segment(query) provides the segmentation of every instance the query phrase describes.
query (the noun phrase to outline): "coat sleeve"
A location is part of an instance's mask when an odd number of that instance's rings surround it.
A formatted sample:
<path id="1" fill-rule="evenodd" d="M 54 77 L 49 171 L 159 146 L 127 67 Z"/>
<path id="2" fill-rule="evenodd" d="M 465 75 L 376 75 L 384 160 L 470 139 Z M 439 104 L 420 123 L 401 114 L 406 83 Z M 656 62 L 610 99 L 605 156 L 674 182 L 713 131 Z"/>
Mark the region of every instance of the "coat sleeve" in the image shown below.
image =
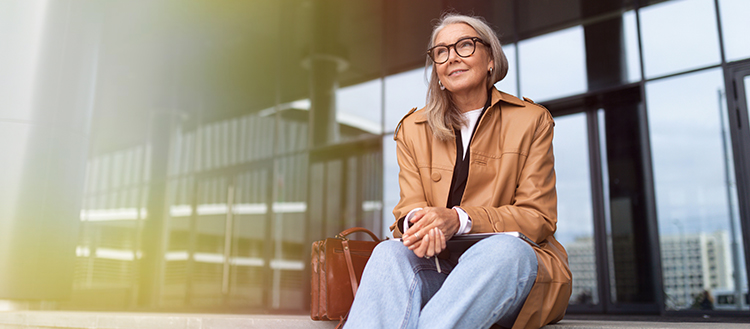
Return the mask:
<path id="1" fill-rule="evenodd" d="M 526 160 L 520 173 L 514 199 L 511 204 L 498 207 L 462 206 L 473 222 L 471 233 L 519 231 L 531 239 L 539 243 L 545 240 L 556 231 L 557 215 L 557 200 L 555 184 L 554 158 L 552 145 L 554 121 L 547 115 L 536 127 Z"/>
<path id="2" fill-rule="evenodd" d="M 404 217 L 413 209 L 419 207 L 426 207 L 427 205 L 424 189 L 421 183 L 421 178 L 418 166 L 413 155 L 412 145 L 405 138 L 402 126 L 395 139 L 397 146 L 397 159 L 399 167 L 399 179 L 400 199 L 393 211 L 396 221 L 390 226 L 390 230 L 394 232 L 394 237 L 400 236 L 400 231 L 396 229 L 396 225 L 400 219 Z"/>

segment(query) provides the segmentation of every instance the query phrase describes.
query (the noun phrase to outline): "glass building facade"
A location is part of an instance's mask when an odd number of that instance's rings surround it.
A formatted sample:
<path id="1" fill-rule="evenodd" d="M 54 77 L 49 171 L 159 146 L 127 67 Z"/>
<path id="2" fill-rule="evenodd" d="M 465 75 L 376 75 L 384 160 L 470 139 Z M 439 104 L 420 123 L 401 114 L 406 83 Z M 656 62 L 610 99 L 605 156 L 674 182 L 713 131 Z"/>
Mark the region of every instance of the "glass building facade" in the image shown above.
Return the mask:
<path id="1" fill-rule="evenodd" d="M 497 88 L 544 104 L 556 119 L 554 142 L 559 206 L 557 239 L 567 248 L 574 281 L 569 313 L 748 312 L 748 254 L 750 250 L 750 48 L 750 2 L 743 0 L 590 0 L 404 1 L 374 0 L 160 1 L 12 0 L 0 3 L 0 93 L 0 155 L 4 164 L 0 187 L 0 266 L 13 269 L 0 274 L 0 309 L 36 309 L 243 313 L 306 313 L 309 309 L 311 243 L 353 226 L 364 226 L 386 237 L 399 194 L 393 129 L 410 108 L 424 106 L 427 88 L 426 47 L 433 22 L 446 10 L 484 16 L 500 36 L 511 70 Z"/>

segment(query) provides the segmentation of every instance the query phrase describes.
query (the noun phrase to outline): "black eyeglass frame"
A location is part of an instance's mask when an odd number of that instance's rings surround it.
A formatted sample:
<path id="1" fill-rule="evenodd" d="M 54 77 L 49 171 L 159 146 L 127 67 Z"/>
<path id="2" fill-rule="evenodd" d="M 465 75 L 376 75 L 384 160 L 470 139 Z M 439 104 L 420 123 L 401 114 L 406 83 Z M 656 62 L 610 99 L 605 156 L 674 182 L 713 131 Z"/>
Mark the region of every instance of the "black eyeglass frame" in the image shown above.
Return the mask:
<path id="1" fill-rule="evenodd" d="M 485 41 L 478 37 L 465 37 L 467 38 L 462 38 L 458 40 L 454 43 L 449 45 L 440 45 L 434 46 L 428 49 L 427 54 L 430 59 L 436 64 L 442 64 L 448 61 L 450 57 L 450 48 L 452 47 L 456 54 L 457 55 L 462 58 L 466 58 L 471 56 L 475 53 L 476 49 L 476 44 L 477 42 L 481 43 L 486 46 L 489 46 Z M 473 49 L 471 53 L 465 56 L 460 54 L 456 48 L 456 45 L 466 40 L 471 40 L 473 44 Z M 448 49 L 448 56 L 445 61 L 438 62 L 434 59 L 433 52 L 436 48 L 441 48 L 439 47 L 444 47 Z"/>

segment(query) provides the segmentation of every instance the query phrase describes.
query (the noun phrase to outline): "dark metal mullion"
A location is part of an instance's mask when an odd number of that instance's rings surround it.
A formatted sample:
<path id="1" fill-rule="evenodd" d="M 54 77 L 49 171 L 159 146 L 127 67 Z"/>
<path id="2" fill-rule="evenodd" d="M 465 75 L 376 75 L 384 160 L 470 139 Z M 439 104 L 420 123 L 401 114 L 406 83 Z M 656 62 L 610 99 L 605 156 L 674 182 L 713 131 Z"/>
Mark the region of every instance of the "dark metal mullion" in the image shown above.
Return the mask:
<path id="1" fill-rule="evenodd" d="M 747 96 L 744 92 L 742 77 L 750 74 L 750 60 L 742 62 L 738 65 L 729 65 L 725 73 L 726 94 L 728 118 L 730 123 L 730 133 L 734 155 L 735 175 L 737 183 L 737 198 L 739 202 L 740 228 L 742 234 L 745 257 L 745 267 L 746 273 L 750 273 L 750 262 L 747 261 L 750 254 L 750 226 L 745 219 L 750 218 L 750 173 L 748 169 L 750 165 L 750 142 L 750 129 L 745 128 L 750 124 L 746 102 Z M 750 275 L 747 283 L 750 287 Z"/>
<path id="2" fill-rule="evenodd" d="M 730 159 L 727 158 L 727 148 L 726 132 L 724 126 L 724 114 L 725 109 L 722 95 L 726 100 L 727 92 L 718 91 L 719 112 L 721 131 L 722 150 L 724 151 L 724 171 L 726 187 L 726 194 L 729 214 L 730 238 L 730 252 L 732 256 L 732 266 L 733 270 L 732 277 L 732 281 L 735 288 L 735 303 L 739 303 L 737 309 L 741 309 L 742 294 L 741 289 L 742 285 L 740 281 L 741 279 L 739 275 L 740 267 L 738 263 L 739 257 L 738 247 L 736 243 L 737 230 L 735 222 L 735 218 L 740 218 L 735 212 L 734 202 L 730 183 L 733 173 L 730 172 L 731 169 L 729 163 Z M 726 120 L 730 130 L 732 129 L 731 120 Z M 727 113 L 731 112 L 731 108 L 727 107 Z M 733 81 L 732 86 L 735 86 L 736 81 Z M 737 99 L 736 93 L 733 99 Z M 737 177 L 735 174 L 735 181 L 737 181 Z M 742 125 L 738 125 L 739 130 Z M 739 232 L 742 232 L 741 227 Z"/>
<path id="3" fill-rule="evenodd" d="M 606 210 L 604 197 L 603 174 L 602 161 L 601 142 L 599 138 L 599 127 L 597 113 L 597 109 L 591 109 L 586 112 L 588 139 L 590 176 L 590 180 L 592 196 L 595 256 L 599 302 L 598 310 L 605 313 L 608 311 L 611 302 L 610 298 L 611 294 L 610 283 L 609 262 L 606 223 Z"/>
<path id="4" fill-rule="evenodd" d="M 742 198 L 737 200 L 745 200 L 745 202 L 740 202 L 740 208 L 744 205 L 746 209 L 744 215 L 740 217 L 740 229 L 742 233 L 745 259 L 746 281 L 747 286 L 750 287 L 750 275 L 746 275 L 750 272 L 750 262 L 748 258 L 750 254 L 750 225 L 747 219 L 750 218 L 750 190 L 750 172 L 747 171 L 749 166 L 744 164 L 750 163 L 750 143 L 743 146 L 744 152 L 741 156 L 734 155 L 735 159 L 747 157 L 742 167 L 735 167 L 735 172 L 742 172 L 745 177 L 743 181 L 746 184 L 737 184 L 743 185 Z M 745 141 L 750 141 L 750 135 L 747 128 L 750 123 L 748 117 L 748 111 L 750 111 L 747 107 L 748 101 L 748 95 L 743 92 L 745 88 L 737 89 L 733 102 L 735 102 L 735 109 L 740 109 L 735 113 L 742 115 L 745 129 Z M 733 82 L 735 86 L 739 83 L 740 75 L 745 76 L 750 75 L 750 65 L 746 65 L 746 69 L 742 74 L 738 74 Z M 742 90 L 742 97 L 739 97 L 740 90 Z M 744 80 L 739 86 L 744 85 Z M 740 193 L 739 186 L 738 187 L 738 193 Z M 742 220 L 743 217 L 747 220 Z M 741 208 L 740 213 L 742 214 Z"/>
<path id="5" fill-rule="evenodd" d="M 644 97 L 638 105 L 638 118 L 642 160 L 643 178 L 644 182 L 643 191 L 645 196 L 647 223 L 647 233 L 651 252 L 651 256 L 652 278 L 654 285 L 654 301 L 660 314 L 664 314 L 665 310 L 664 297 L 664 288 L 662 268 L 661 263 L 660 236 L 658 228 L 657 218 L 655 187 L 653 173 L 653 164 L 648 121 L 647 108 L 645 100 L 645 85 L 643 85 L 641 90 Z"/>
<path id="6" fill-rule="evenodd" d="M 635 13 L 641 74 L 640 89 L 640 100 L 638 108 L 640 138 L 641 140 L 642 161 L 645 199 L 646 204 L 648 237 L 650 244 L 652 255 L 651 259 L 652 273 L 652 279 L 654 282 L 655 302 L 660 314 L 664 314 L 666 310 L 666 306 L 664 303 L 664 289 L 662 268 L 661 264 L 660 239 L 658 228 L 656 208 L 655 189 L 653 177 L 653 165 L 648 124 L 645 83 L 646 79 L 644 63 L 643 46 L 640 16 L 641 0 L 635 0 Z"/>
<path id="7" fill-rule="evenodd" d="M 721 22 L 721 18 L 719 6 L 719 0 L 714 0 L 714 3 L 716 19 L 718 38 L 720 51 L 721 65 L 723 69 L 726 69 L 725 42 L 724 44 L 723 31 Z"/>

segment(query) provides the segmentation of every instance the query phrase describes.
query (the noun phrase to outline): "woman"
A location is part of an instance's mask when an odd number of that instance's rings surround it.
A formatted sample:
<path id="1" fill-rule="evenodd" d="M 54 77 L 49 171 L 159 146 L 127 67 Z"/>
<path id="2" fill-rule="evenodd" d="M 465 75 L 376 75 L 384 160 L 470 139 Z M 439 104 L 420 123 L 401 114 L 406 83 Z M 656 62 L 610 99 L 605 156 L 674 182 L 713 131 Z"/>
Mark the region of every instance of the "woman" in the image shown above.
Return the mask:
<path id="1" fill-rule="evenodd" d="M 410 112 L 401 122 L 395 134 L 399 167 L 400 200 L 393 212 L 397 220 L 391 227 L 395 236 L 402 236 L 401 241 L 385 241 L 377 246 L 364 271 L 360 285 L 345 328 L 488 328 L 496 323 L 507 328 L 537 328 L 562 319 L 570 294 L 571 277 L 564 248 L 553 237 L 556 227 L 556 194 L 552 142 L 554 121 L 547 110 L 538 105 L 498 91 L 492 86 L 507 74 L 508 64 L 494 31 L 480 18 L 447 13 L 433 30 L 428 49 L 428 65 L 432 65 L 427 104 L 424 109 Z M 514 236 L 499 234 L 480 241 L 460 255 L 453 253 L 445 257 L 446 242 L 456 234 L 519 231 L 539 245 L 534 246 Z"/>

